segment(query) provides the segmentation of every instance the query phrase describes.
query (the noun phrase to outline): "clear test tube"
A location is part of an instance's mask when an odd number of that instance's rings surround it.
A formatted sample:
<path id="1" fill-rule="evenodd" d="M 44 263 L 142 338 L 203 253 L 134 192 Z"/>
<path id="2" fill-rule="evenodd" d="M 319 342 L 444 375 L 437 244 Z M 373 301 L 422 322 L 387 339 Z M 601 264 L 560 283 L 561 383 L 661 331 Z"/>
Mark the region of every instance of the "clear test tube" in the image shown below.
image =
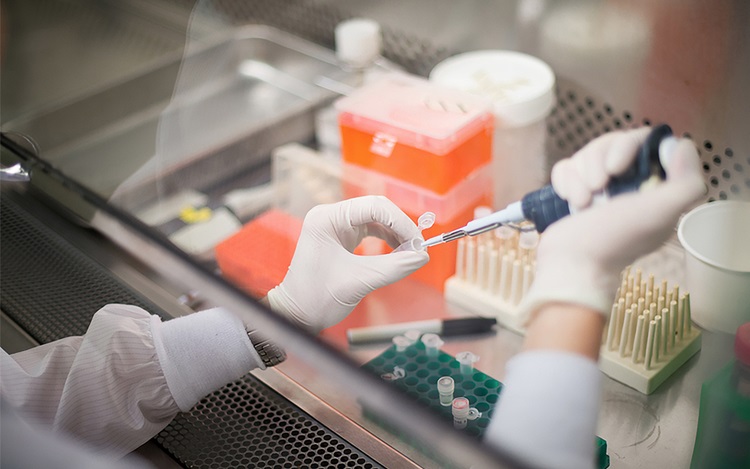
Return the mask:
<path id="1" fill-rule="evenodd" d="M 476 355 L 471 352 L 465 351 L 467 352 L 461 352 L 456 355 L 456 359 L 460 365 L 460 370 L 461 374 L 465 376 L 469 376 L 473 373 L 474 367 L 474 363 L 479 361 L 480 356 Z"/>
<path id="2" fill-rule="evenodd" d="M 449 376 L 443 376 L 438 379 L 437 384 L 437 388 L 439 395 L 441 405 L 446 407 L 452 405 L 455 386 L 453 378 Z"/>
<path id="3" fill-rule="evenodd" d="M 397 336 L 393 337 L 392 341 L 396 348 L 396 352 L 402 352 L 406 350 L 406 348 L 413 344 L 411 340 L 402 335 Z"/>
<path id="4" fill-rule="evenodd" d="M 517 231 L 514 229 L 503 225 L 494 230 L 493 233 L 495 239 L 504 252 L 515 249 L 517 243 L 516 242 Z"/>
<path id="5" fill-rule="evenodd" d="M 523 232 L 519 235 L 518 246 L 518 258 L 525 263 L 533 261 L 535 258 L 535 254 L 539 239 L 539 234 L 535 231 L 526 231 L 528 232 Z"/>
<path id="6" fill-rule="evenodd" d="M 396 248 L 393 252 L 408 251 L 422 251 L 426 249 L 423 245 L 424 239 L 421 234 L 423 230 L 432 227 L 437 216 L 432 212 L 424 212 L 418 219 L 417 227 L 420 231 L 420 235 L 404 242 Z"/>
<path id="7" fill-rule="evenodd" d="M 466 428 L 468 420 L 474 420 L 482 415 L 476 408 L 470 407 L 469 400 L 465 397 L 458 397 L 453 400 L 451 407 L 452 413 L 454 420 L 454 428 L 458 429 L 462 429 Z"/>
<path id="8" fill-rule="evenodd" d="M 428 333 L 423 335 L 421 339 L 425 346 L 426 352 L 427 357 L 437 357 L 439 352 L 440 347 L 444 344 L 444 342 L 439 335 L 432 333 Z"/>
<path id="9" fill-rule="evenodd" d="M 415 329 L 411 329 L 403 333 L 403 336 L 410 340 L 412 344 L 416 343 L 420 338 L 422 334 L 419 330 Z"/>

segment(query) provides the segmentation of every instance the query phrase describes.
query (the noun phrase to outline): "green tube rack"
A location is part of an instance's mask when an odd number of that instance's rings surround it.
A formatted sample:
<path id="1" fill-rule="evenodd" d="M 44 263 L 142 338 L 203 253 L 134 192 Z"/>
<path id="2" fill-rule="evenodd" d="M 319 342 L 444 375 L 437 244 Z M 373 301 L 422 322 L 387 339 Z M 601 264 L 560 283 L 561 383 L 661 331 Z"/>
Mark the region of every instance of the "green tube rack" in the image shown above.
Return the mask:
<path id="1" fill-rule="evenodd" d="M 441 351 L 434 357 L 428 356 L 425 346 L 420 340 L 400 352 L 393 346 L 363 365 L 363 368 L 379 376 L 418 402 L 434 410 L 449 421 L 453 421 L 451 406 L 441 406 L 436 384 L 441 376 L 451 376 L 455 384 L 454 397 L 467 397 L 472 407 L 476 408 L 482 415 L 476 419 L 468 421 L 467 426 L 463 431 L 481 440 L 490 422 L 494 408 L 503 386 L 501 382 L 474 368 L 472 375 L 464 376 L 461 372 L 459 362 L 451 355 Z M 607 442 L 598 436 L 596 440 L 599 469 L 609 468 L 610 459 L 607 453 Z M 364 409 L 368 418 L 377 421 L 381 420 Z"/>

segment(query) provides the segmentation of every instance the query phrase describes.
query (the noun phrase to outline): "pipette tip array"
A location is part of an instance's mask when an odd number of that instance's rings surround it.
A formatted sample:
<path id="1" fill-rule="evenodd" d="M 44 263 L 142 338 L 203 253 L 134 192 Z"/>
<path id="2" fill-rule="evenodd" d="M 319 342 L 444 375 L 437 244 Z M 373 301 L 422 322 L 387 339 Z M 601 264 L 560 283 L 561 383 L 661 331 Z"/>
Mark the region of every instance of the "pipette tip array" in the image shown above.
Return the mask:
<path id="1" fill-rule="evenodd" d="M 447 301 L 483 316 L 496 317 L 499 324 L 517 332 L 523 332 L 523 327 L 521 317 L 518 311 L 518 305 L 533 281 L 538 236 L 536 232 L 521 233 L 511 228 L 503 226 L 495 230 L 472 237 L 458 239 L 456 266 L 456 273 L 446 281 L 444 294 Z"/>
<path id="2" fill-rule="evenodd" d="M 605 329 L 600 356 L 600 368 L 607 375 L 645 394 L 650 394 L 676 370 L 701 348 L 701 332 L 692 326 L 689 293 L 681 293 L 678 285 L 669 286 L 666 279 L 656 284 L 652 273 L 645 279 L 641 270 L 637 269 L 633 273 L 629 267 L 623 272 L 622 281 L 613 304 L 609 321 Z"/>

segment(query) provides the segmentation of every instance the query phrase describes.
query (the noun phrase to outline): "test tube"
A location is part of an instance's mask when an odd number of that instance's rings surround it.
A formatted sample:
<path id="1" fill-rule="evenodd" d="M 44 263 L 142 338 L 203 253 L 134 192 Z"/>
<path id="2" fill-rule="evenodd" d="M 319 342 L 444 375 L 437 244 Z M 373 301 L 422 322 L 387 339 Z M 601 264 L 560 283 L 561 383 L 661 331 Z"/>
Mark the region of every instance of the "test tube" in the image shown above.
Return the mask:
<path id="1" fill-rule="evenodd" d="M 425 346 L 427 357 L 434 357 L 438 356 L 439 349 L 444 343 L 440 336 L 436 334 L 432 333 L 428 333 L 423 335 L 421 339 Z"/>
<path id="2" fill-rule="evenodd" d="M 422 334 L 420 330 L 415 329 L 411 329 L 403 333 L 403 336 L 410 340 L 412 344 L 416 343 L 420 338 Z"/>
<path id="3" fill-rule="evenodd" d="M 453 378 L 449 376 L 443 376 L 437 380 L 437 389 L 439 394 L 440 402 L 442 406 L 451 406 L 453 399 L 455 384 Z"/>
<path id="4" fill-rule="evenodd" d="M 407 347 L 413 344 L 411 340 L 407 338 L 402 335 L 397 336 L 393 337 L 392 341 L 396 348 L 396 352 L 401 352 L 405 351 Z"/>
<path id="5" fill-rule="evenodd" d="M 456 359 L 460 365 L 460 371 L 462 375 L 467 376 L 472 375 L 474 368 L 474 363 L 478 361 L 480 357 L 476 355 L 471 352 L 465 351 L 467 352 L 461 352 L 456 355 Z"/>
<path id="6" fill-rule="evenodd" d="M 494 230 L 494 237 L 498 242 L 498 244 L 504 248 L 504 250 L 514 249 L 516 244 L 515 239 L 518 233 L 514 229 L 504 225 L 503 225 Z"/>
<path id="7" fill-rule="evenodd" d="M 467 425 L 468 418 L 470 405 L 468 399 L 464 397 L 458 397 L 452 400 L 452 413 L 454 420 L 454 428 L 459 429 L 464 429 Z"/>
<path id="8" fill-rule="evenodd" d="M 458 429 L 462 429 L 466 428 L 468 420 L 473 420 L 481 416 L 481 413 L 475 408 L 470 407 L 469 400 L 465 397 L 458 397 L 452 400 L 452 413 L 454 420 L 454 428 Z"/>
<path id="9" fill-rule="evenodd" d="M 408 251 L 422 251 L 427 248 L 423 246 L 424 238 L 420 235 L 404 242 L 396 248 L 393 252 Z M 417 226 L 421 233 L 422 230 L 429 228 L 434 224 L 436 216 L 433 212 L 424 212 L 418 219 Z"/>
<path id="10" fill-rule="evenodd" d="M 535 231 L 529 231 L 523 232 L 519 235 L 518 247 L 519 249 L 519 258 L 526 262 L 533 260 L 535 251 L 539 241 L 539 234 Z"/>

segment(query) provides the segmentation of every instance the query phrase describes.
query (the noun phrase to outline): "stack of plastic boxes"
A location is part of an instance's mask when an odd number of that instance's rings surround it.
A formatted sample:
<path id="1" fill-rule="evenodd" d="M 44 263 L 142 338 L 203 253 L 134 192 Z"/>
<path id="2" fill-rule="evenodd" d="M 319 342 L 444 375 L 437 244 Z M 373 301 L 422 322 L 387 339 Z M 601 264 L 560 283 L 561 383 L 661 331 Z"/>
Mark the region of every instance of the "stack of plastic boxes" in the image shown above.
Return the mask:
<path id="1" fill-rule="evenodd" d="M 484 98 L 440 86 L 414 76 L 394 74 L 361 88 L 336 102 L 341 133 L 343 164 L 343 195 L 347 198 L 370 194 L 387 196 L 415 221 L 425 211 L 436 213 L 436 223 L 423 234 L 429 236 L 460 227 L 472 219 L 475 206 L 492 204 L 492 181 L 489 166 L 492 156 L 493 115 L 490 102 Z M 444 282 L 455 272 L 456 243 L 448 243 L 430 249 L 431 262 L 411 276 L 442 291 Z M 387 253 L 388 247 L 383 244 L 378 248 Z"/>

